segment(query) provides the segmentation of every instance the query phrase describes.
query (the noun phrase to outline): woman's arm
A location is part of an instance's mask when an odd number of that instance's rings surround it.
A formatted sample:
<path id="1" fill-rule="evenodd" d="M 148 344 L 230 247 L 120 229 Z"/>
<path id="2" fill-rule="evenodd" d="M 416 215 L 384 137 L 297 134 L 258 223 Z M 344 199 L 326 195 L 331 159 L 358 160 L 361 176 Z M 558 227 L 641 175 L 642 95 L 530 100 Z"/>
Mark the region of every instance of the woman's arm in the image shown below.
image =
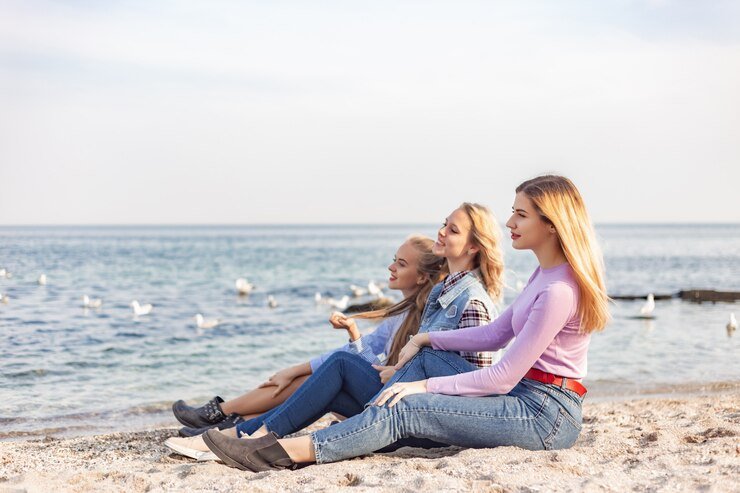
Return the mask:
<path id="1" fill-rule="evenodd" d="M 454 376 L 430 378 L 427 385 L 428 392 L 452 395 L 479 396 L 508 393 L 520 381 L 574 314 L 576 310 L 576 295 L 572 286 L 564 283 L 554 283 L 542 292 L 531 308 L 527 321 L 514 342 L 500 361 L 491 367 Z M 435 334 L 431 334 L 433 343 Z"/>
<path id="2" fill-rule="evenodd" d="M 514 336 L 512 325 L 512 316 L 513 310 L 511 306 L 491 323 L 480 326 L 460 329 L 452 331 L 442 331 L 430 333 L 430 345 L 435 349 L 455 351 L 495 351 L 505 346 Z"/>
<path id="3" fill-rule="evenodd" d="M 310 361 L 310 366 L 313 372 L 333 354 L 338 351 L 344 351 L 359 355 L 368 362 L 373 363 L 379 362 L 377 356 L 384 352 L 387 341 L 392 338 L 398 328 L 406 315 L 398 315 L 383 320 L 379 326 L 371 333 L 364 336 L 341 347 L 323 354 L 315 358 Z"/>

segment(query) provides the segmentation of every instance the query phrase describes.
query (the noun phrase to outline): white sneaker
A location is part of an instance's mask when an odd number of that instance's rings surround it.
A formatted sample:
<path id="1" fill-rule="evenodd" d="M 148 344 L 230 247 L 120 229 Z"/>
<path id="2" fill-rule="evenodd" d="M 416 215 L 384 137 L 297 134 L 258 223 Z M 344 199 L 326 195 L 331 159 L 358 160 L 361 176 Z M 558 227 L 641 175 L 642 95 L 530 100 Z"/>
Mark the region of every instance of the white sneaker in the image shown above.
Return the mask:
<path id="1" fill-rule="evenodd" d="M 212 452 L 208 451 L 209 452 L 201 452 L 201 454 L 197 459 L 198 462 L 211 461 L 221 461 L 221 459 Z"/>
<path id="2" fill-rule="evenodd" d="M 218 460 L 218 457 L 212 452 L 199 450 L 191 446 L 192 438 L 184 438 L 174 437 L 166 440 L 163 444 L 178 454 L 201 461 Z"/>

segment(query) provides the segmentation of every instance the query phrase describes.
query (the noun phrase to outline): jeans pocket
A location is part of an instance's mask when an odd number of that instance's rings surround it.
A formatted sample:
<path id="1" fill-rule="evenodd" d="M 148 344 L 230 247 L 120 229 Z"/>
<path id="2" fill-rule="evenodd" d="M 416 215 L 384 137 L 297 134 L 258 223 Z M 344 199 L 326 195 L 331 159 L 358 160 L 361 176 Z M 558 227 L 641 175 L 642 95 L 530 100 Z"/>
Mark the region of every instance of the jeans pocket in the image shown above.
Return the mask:
<path id="1" fill-rule="evenodd" d="M 581 425 L 574 420 L 566 411 L 560 409 L 551 432 L 544 440 L 545 449 L 548 450 L 570 448 L 576 442 L 581 430 Z"/>

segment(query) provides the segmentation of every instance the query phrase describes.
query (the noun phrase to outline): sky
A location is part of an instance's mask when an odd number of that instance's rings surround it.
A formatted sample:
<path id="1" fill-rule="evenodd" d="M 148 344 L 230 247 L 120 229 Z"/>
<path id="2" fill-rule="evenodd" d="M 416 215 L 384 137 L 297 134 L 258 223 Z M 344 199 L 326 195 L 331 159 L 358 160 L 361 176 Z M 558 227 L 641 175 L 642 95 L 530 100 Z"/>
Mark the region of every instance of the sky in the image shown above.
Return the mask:
<path id="1" fill-rule="evenodd" d="M 296 1 L 71 1 L 3 0 L 0 4 L 0 225 L 84 224 L 437 223 L 464 200 L 486 203 L 502 221 L 507 218 L 519 182 L 545 172 L 565 174 L 579 186 L 595 223 L 740 222 L 740 1 L 607 0 L 601 1 Z"/>

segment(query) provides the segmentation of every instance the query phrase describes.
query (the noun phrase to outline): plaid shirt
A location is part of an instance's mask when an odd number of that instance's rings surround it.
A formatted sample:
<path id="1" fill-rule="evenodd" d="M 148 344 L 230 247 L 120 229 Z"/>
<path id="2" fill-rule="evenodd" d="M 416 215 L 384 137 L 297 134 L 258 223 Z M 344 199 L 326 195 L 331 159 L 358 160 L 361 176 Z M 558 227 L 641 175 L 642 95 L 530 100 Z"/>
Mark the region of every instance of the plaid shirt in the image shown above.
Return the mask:
<path id="1" fill-rule="evenodd" d="M 458 329 L 480 326 L 491 322 L 491 318 L 484 304 L 477 300 L 470 300 L 465 309 L 458 324 Z M 461 351 L 459 354 L 464 358 L 480 368 L 491 366 L 493 361 L 493 352 L 473 352 Z M 462 271 L 448 275 L 444 281 L 444 286 L 440 294 L 441 297 L 446 293 L 470 271 Z"/>

